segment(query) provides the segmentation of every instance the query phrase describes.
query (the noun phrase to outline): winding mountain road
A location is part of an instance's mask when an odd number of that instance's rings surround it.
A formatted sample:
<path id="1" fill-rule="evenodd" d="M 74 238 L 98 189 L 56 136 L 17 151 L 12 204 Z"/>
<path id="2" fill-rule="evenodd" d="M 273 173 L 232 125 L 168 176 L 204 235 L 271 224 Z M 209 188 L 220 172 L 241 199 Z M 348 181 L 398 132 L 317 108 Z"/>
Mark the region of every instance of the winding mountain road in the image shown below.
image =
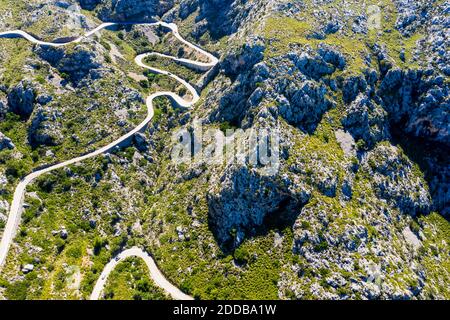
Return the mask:
<path id="1" fill-rule="evenodd" d="M 150 23 L 104 23 L 82 36 L 70 41 L 62 43 L 55 43 L 42 41 L 23 31 L 19 30 L 0 32 L 0 38 L 13 37 L 21 37 L 35 44 L 43 46 L 59 47 L 74 43 L 78 43 L 104 29 L 109 27 L 123 25 L 136 25 L 159 26 L 168 28 L 179 41 L 208 58 L 209 62 L 200 62 L 153 52 L 138 55 L 135 59 L 136 64 L 153 72 L 169 76 L 185 86 L 192 95 L 192 100 L 188 102 L 174 92 L 157 92 L 147 97 L 146 102 L 148 112 L 146 118 L 136 127 L 128 133 L 107 145 L 93 152 L 34 172 L 22 179 L 15 190 L 8 218 L 0 244 L 0 269 L 3 267 L 10 247 L 21 221 L 21 216 L 23 209 L 23 200 L 26 188 L 33 180 L 46 173 L 92 158 L 109 151 L 129 139 L 134 135 L 144 129 L 154 116 L 153 100 L 159 97 L 170 97 L 179 107 L 189 108 L 199 101 L 200 97 L 195 88 L 186 81 L 169 72 L 146 65 L 143 61 L 148 56 L 155 55 L 173 60 L 188 67 L 202 71 L 206 71 L 214 67 L 218 62 L 217 58 L 186 40 L 179 34 L 177 24 L 161 22 Z M 133 248 L 123 252 L 118 256 L 118 260 L 113 259 L 105 268 L 94 289 L 90 299 L 98 299 L 104 287 L 109 274 L 121 260 L 134 256 L 143 259 L 149 268 L 150 274 L 154 282 L 168 293 L 175 299 L 192 299 L 167 281 L 150 256 L 139 248 Z"/>
<path id="2" fill-rule="evenodd" d="M 164 289 L 173 299 L 180 300 L 193 300 L 193 298 L 185 294 L 167 280 L 158 268 L 152 257 L 138 247 L 134 247 L 120 253 L 117 257 L 109 262 L 105 267 L 96 284 L 90 297 L 91 300 L 98 300 L 101 296 L 101 294 L 106 284 L 108 277 L 118 264 L 128 258 L 133 257 L 141 258 L 146 264 L 149 270 L 150 275 L 155 284 L 159 287 Z"/>

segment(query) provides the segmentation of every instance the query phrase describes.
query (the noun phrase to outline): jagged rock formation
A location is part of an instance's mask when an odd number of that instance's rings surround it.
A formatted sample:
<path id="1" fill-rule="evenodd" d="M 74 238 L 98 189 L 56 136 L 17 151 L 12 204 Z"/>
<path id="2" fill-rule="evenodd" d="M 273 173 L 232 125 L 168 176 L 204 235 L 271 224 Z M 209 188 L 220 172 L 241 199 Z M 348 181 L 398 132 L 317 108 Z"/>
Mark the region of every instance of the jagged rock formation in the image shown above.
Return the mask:
<path id="1" fill-rule="evenodd" d="M 247 1 L 219 0 L 188 0 L 181 2 L 178 11 L 178 16 L 182 19 L 186 18 L 198 9 L 199 11 L 192 34 L 195 38 L 199 38 L 207 32 L 214 38 L 217 38 L 237 32 L 239 29 L 247 20 L 257 18 L 252 14 L 259 13 L 260 8 L 265 6 L 265 2 L 258 0 Z"/>
<path id="2" fill-rule="evenodd" d="M 99 16 L 102 20 L 121 21 L 135 21 L 146 22 L 153 21 L 157 16 L 161 16 L 174 6 L 174 0 L 115 0 L 113 1 L 81 1 L 81 4 L 85 6 L 95 7 L 100 2 L 102 6 L 99 10 Z"/>
<path id="3" fill-rule="evenodd" d="M 398 123 L 401 121 L 406 124 L 406 132 L 418 137 L 424 138 L 428 140 L 450 145 L 450 140 L 449 135 L 450 131 L 449 114 L 450 107 L 449 94 L 449 86 L 444 84 L 444 78 L 439 75 L 434 75 L 434 70 L 418 71 L 409 70 L 405 72 L 399 69 L 391 69 L 387 73 L 380 85 L 379 94 L 383 102 L 384 107 L 391 116 L 392 121 Z"/>
<path id="4" fill-rule="evenodd" d="M 95 9 L 96 6 L 102 2 L 102 0 L 78 0 L 79 3 L 82 8 L 87 10 L 91 10 Z"/>
<path id="5" fill-rule="evenodd" d="M 33 84 L 29 81 L 22 81 L 11 89 L 8 94 L 8 100 L 9 110 L 25 118 L 29 117 L 33 111 L 34 107 L 36 93 Z"/>
<path id="6" fill-rule="evenodd" d="M 420 213 L 425 214 L 429 213 L 431 206 L 431 201 L 429 193 L 426 186 L 421 178 L 414 171 L 413 164 L 393 146 L 388 146 L 380 145 L 368 154 L 363 164 L 364 169 L 368 171 L 372 178 L 372 184 L 376 194 L 381 198 L 391 202 L 403 212 L 414 216 Z"/>
<path id="7" fill-rule="evenodd" d="M 73 50 L 69 50 L 62 48 L 44 47 L 40 47 L 36 49 L 37 54 L 43 59 L 47 61 L 62 73 L 67 75 L 69 80 L 76 84 L 78 84 L 83 79 L 88 77 L 93 80 L 98 79 L 101 77 L 103 59 L 102 52 L 103 51 L 99 45 L 90 45 L 82 44 L 74 47 Z"/>
<path id="8" fill-rule="evenodd" d="M 354 139 L 357 141 L 361 139 L 365 142 L 367 146 L 372 147 L 377 143 L 389 139 L 390 135 L 387 114 L 384 109 L 362 93 L 348 106 L 345 116 L 342 120 L 342 123 L 346 130 L 350 132 Z"/>
<path id="9" fill-rule="evenodd" d="M 422 24 L 430 32 L 425 40 L 417 41 L 417 50 L 394 57 L 382 40 L 366 48 L 356 69 L 353 48 L 345 46 L 349 38 L 359 35 L 369 36 L 373 17 L 362 11 L 357 13 L 344 4 L 344 11 L 336 7 L 311 11 L 315 19 L 313 30 L 305 31 L 307 41 L 288 45 L 283 54 L 272 55 L 277 39 L 264 39 L 259 32 L 248 32 L 253 25 L 241 17 L 268 11 L 255 0 L 244 4 L 238 1 L 216 2 L 204 1 L 197 17 L 192 35 L 197 38 L 206 33 L 216 37 L 232 33 L 231 38 L 248 34 L 242 46 L 225 50 L 220 72 L 211 85 L 205 104 L 211 111 L 205 117 L 206 122 L 218 123 L 225 122 L 246 129 L 258 127 L 273 128 L 279 118 L 307 135 L 324 134 L 321 124 L 331 122 L 334 130 L 341 125 L 353 146 L 345 151 L 347 160 L 335 160 L 332 164 L 319 156 L 306 157 L 295 152 L 292 144 L 280 144 L 287 150 L 286 158 L 281 160 L 279 178 L 264 179 L 254 172 L 235 165 L 225 165 L 215 176 L 214 185 L 208 191 L 209 224 L 220 246 L 234 249 L 270 224 L 266 218 L 274 214 L 281 218 L 282 206 L 297 222 L 293 226 L 295 236 L 293 248 L 307 264 L 292 266 L 300 280 L 290 277 L 282 286 L 292 289 L 297 297 L 304 297 L 304 291 L 291 284 L 306 281 L 312 297 L 331 298 L 354 296 L 369 298 L 411 298 L 420 296 L 426 286 L 426 278 L 414 252 L 402 254 L 409 244 L 404 242 L 397 247 L 385 249 L 393 241 L 405 242 L 403 235 L 409 233 L 405 225 L 410 218 L 429 214 L 434 209 L 445 215 L 449 208 L 446 162 L 448 152 L 449 110 L 446 71 L 445 33 L 446 19 L 441 12 L 448 11 L 448 2 L 442 3 L 399 1 L 394 4 L 401 9 L 394 27 L 406 38 L 417 32 Z M 355 253 L 363 254 L 369 250 L 379 252 L 386 250 L 386 261 L 409 261 L 411 277 L 396 286 L 388 278 L 385 265 L 375 272 L 370 260 L 358 260 L 367 275 L 363 280 L 345 279 L 340 272 L 331 272 L 329 277 L 321 277 L 320 271 L 336 264 L 338 269 L 358 273 L 348 265 L 357 260 Z M 425 176 L 413 161 L 417 160 L 402 141 L 398 146 L 399 130 L 405 142 L 407 136 L 419 138 L 440 150 L 424 159 L 428 166 Z M 303 13 L 309 5 L 281 1 L 270 8 L 279 14 L 310 23 L 310 17 Z M 364 220 L 342 227 L 336 223 L 357 201 Z M 182 20 L 195 12 L 197 1 L 182 1 L 179 13 Z M 293 196 L 283 178 L 287 171 L 288 180 L 303 186 L 305 198 Z M 339 204 L 318 197 L 309 191 L 314 190 L 327 199 L 339 199 Z M 335 294 L 342 287 L 350 288 L 350 295 Z M 218 16 L 207 12 L 219 6 L 223 9 Z M 425 60 L 419 55 L 420 49 L 432 55 Z M 392 222 L 394 218 L 401 221 L 402 229 L 397 229 Z M 379 233 L 376 241 L 371 235 L 373 225 Z M 222 34 L 208 29 L 219 25 Z M 386 286 L 375 285 L 376 281 L 386 281 Z M 415 68 L 408 68 L 408 62 L 420 65 Z M 325 40 L 326 44 L 314 44 L 317 39 Z M 322 1 L 314 1 L 313 6 L 322 6 Z M 416 229 L 411 238 L 421 237 Z M 329 115 L 336 111 L 339 115 L 334 118 Z M 305 272 L 312 272 L 312 276 L 304 277 Z M 245 12 L 252 4 L 251 13 Z M 327 41 L 330 36 L 337 40 Z M 293 138 L 299 134 L 291 132 Z M 299 23 L 299 30 L 305 27 Z M 437 40 L 433 46 L 431 39 Z"/>
<path id="10" fill-rule="evenodd" d="M 227 121 L 231 123 L 239 123 L 244 120 L 247 111 L 251 102 L 250 98 L 255 91 L 258 80 L 261 81 L 268 76 L 265 65 L 257 65 L 263 57 L 264 47 L 256 38 L 249 44 L 244 46 L 241 50 L 226 57 L 221 65 L 224 73 L 230 79 L 223 79 L 224 82 L 214 89 L 221 91 L 221 94 L 212 94 L 208 96 L 208 104 L 214 105 L 218 104 L 217 109 L 211 114 L 210 119 L 213 121 Z"/>
<path id="11" fill-rule="evenodd" d="M 53 145 L 57 145 L 61 143 L 63 139 L 63 136 L 61 132 L 61 122 L 62 114 L 58 111 L 48 107 L 39 106 L 34 114 L 29 131 L 29 140 L 32 146 L 41 145 L 45 145 L 49 146 Z"/>
<path id="12" fill-rule="evenodd" d="M 125 239 L 117 248 L 138 240 L 156 252 L 174 281 L 191 294 L 204 298 L 267 297 L 254 292 L 238 295 L 239 287 L 249 279 L 271 278 L 255 289 L 276 291 L 275 299 L 449 299 L 448 220 L 450 215 L 449 62 L 448 41 L 450 2 L 397 0 L 380 2 L 337 1 L 187 0 L 174 1 L 152 0 L 78 0 L 79 4 L 104 20 L 149 21 L 160 18 L 183 26 L 183 33 L 220 57 L 220 63 L 207 77 L 198 80 L 194 74 L 185 73 L 205 90 L 203 104 L 190 110 L 172 110 L 162 103 L 158 105 L 154 121 L 146 132 L 135 135 L 129 148 L 115 151 L 103 158 L 99 166 L 83 177 L 96 188 L 106 181 L 113 182 L 116 193 L 127 196 L 127 208 L 110 207 L 103 217 L 92 217 L 103 199 L 92 198 L 92 208 L 83 213 L 83 232 L 112 229 L 116 237 Z M 279 161 L 274 172 L 267 173 L 260 164 L 236 163 L 173 163 L 170 154 L 175 142 L 169 143 L 170 135 L 181 128 L 191 133 L 195 122 L 224 132 L 231 128 L 244 129 L 244 143 L 252 129 L 279 133 Z M 1 90 L 0 95 L 0 118 L 12 110 L 27 120 L 29 142 L 35 147 L 61 145 L 65 111 L 54 94 L 35 92 L 34 84 L 23 81 Z M 36 48 L 32 51 L 64 75 L 63 84 L 72 86 L 87 99 L 99 90 L 98 80 L 117 71 L 104 57 L 112 52 L 92 40 L 68 49 Z M 138 112 L 144 102 L 138 89 L 127 89 L 107 99 L 118 126 L 126 132 L 129 114 Z M 147 49 L 148 32 L 133 30 L 128 39 L 137 53 Z M 162 34 L 164 50 L 185 54 Z M 128 172 L 137 171 L 134 185 L 126 187 Z M 382 15 L 380 26 L 372 26 L 377 19 L 377 7 L 369 9 L 367 5 L 377 5 Z M 7 138 L 0 136 L 0 148 L 10 149 Z M 112 216 L 112 223 L 101 230 L 104 216 Z M 80 177 L 69 169 L 65 181 Z M 142 220 L 127 221 L 129 211 Z M 213 283 L 216 287 L 200 288 L 199 283 Z M 67 244 L 77 233 L 71 229 Z M 40 271 L 37 263 L 35 269 L 22 271 L 29 273 Z M 96 109 L 93 101 L 86 110 Z M 103 247 L 97 243 L 96 252 Z"/>
<path id="13" fill-rule="evenodd" d="M 298 209 L 309 200 L 310 192 L 303 186 L 297 185 L 286 177 L 281 181 L 275 181 L 273 176 L 266 176 L 255 170 L 249 169 L 244 166 L 229 166 L 217 180 L 212 181 L 212 187 L 208 193 L 209 219 L 212 228 L 218 241 L 224 250 L 228 250 L 238 247 L 245 238 L 266 231 L 272 227 L 281 226 L 294 220 Z"/>

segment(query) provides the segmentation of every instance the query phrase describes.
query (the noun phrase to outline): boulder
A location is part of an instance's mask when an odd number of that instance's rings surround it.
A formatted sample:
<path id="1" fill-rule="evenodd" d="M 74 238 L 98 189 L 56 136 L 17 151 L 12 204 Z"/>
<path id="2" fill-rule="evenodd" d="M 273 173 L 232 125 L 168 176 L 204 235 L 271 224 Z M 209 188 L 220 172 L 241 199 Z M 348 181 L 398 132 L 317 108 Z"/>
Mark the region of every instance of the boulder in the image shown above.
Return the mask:
<path id="1" fill-rule="evenodd" d="M 60 232 L 60 235 L 61 239 L 65 239 L 64 240 L 68 238 L 68 234 L 67 230 L 63 228 Z"/>
<path id="2" fill-rule="evenodd" d="M 34 265 L 32 264 L 25 264 L 27 265 L 23 266 L 22 271 L 25 274 L 27 274 L 33 271 L 34 269 Z"/>

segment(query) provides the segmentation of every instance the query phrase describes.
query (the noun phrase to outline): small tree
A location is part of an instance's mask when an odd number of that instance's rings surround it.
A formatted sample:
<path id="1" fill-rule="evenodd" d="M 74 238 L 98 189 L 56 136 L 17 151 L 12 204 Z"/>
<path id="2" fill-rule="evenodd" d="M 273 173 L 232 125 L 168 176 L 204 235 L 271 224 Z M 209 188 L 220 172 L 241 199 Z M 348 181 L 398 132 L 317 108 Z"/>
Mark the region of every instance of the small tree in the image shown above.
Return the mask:
<path id="1" fill-rule="evenodd" d="M 240 247 L 241 248 L 237 248 L 234 253 L 234 258 L 238 264 L 244 264 L 248 263 L 250 255 L 247 249 Z"/>
<path id="2" fill-rule="evenodd" d="M 140 80 L 139 83 L 141 87 L 145 89 L 149 88 L 149 84 L 148 80 Z"/>

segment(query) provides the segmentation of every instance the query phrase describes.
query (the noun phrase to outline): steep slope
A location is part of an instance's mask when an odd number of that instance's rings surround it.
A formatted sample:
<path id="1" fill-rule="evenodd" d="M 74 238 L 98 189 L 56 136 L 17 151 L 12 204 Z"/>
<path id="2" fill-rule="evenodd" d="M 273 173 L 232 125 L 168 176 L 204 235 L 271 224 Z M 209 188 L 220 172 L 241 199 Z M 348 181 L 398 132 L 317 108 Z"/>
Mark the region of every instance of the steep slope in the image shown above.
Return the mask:
<path id="1" fill-rule="evenodd" d="M 203 90 L 200 102 L 191 111 L 173 110 L 166 101 L 161 102 L 156 118 L 145 134 L 137 136 L 132 146 L 85 165 L 58 172 L 36 182 L 29 194 L 25 227 L 18 237 L 3 278 L 7 298 L 86 297 L 111 254 L 138 244 L 148 249 L 169 279 L 185 292 L 198 298 L 285 299 L 448 299 L 450 275 L 449 242 L 449 108 L 448 1 L 332 1 L 312 0 L 296 1 L 272 0 L 79 1 L 89 22 L 98 18 L 146 21 L 160 18 L 178 23 L 181 34 L 220 56 L 220 65 L 204 77 L 178 65 L 155 59 L 153 63 L 161 64 L 175 74 L 181 74 Z M 84 49 L 95 66 L 67 74 L 67 82 L 83 95 L 87 87 L 77 87 L 78 79 L 96 83 L 92 75 L 112 65 L 141 83 L 131 87 L 143 94 L 157 87 L 174 88 L 168 80 L 131 69 L 122 58 L 149 50 L 149 42 L 166 54 L 188 56 L 193 53 L 157 29 L 125 28 L 118 35 L 108 34 Z M 172 138 L 181 132 L 197 132 L 209 129 L 242 129 L 234 137 L 236 145 L 249 143 L 255 130 L 273 133 L 280 140 L 269 149 L 278 161 L 273 168 L 250 162 L 252 154 L 248 150 L 232 161 L 228 158 L 214 163 L 200 157 L 174 163 L 172 155 L 178 143 Z M 51 102 L 48 109 L 35 108 L 29 117 L 43 119 L 34 131 L 59 144 L 58 130 L 58 122 L 47 121 L 55 110 Z M 28 110 L 28 83 L 15 79 L 13 88 L 0 93 L 0 110 L 9 105 L 9 95 Z M 52 70 L 61 70 L 60 60 L 47 59 L 44 51 L 22 49 Z M 15 146 L 25 144 L 26 128 L 18 140 L 11 131 L 2 130 Z M 81 285 L 73 289 L 65 279 L 78 271 L 80 267 Z M 69 237 L 60 242 L 59 233 L 48 236 L 62 226 L 69 228 Z M 25 275 L 20 267 L 32 262 L 39 267 Z M 10 122 L 34 125 L 20 114 Z M 65 57 L 85 56 L 76 50 L 63 53 Z M 89 100 L 101 86 L 85 96 Z M 115 60 L 102 59 L 108 52 Z M 54 16 L 67 15 L 62 8 Z M 14 153 L 7 146 L 2 153 Z M 41 29 L 49 37 L 48 29 Z"/>
<path id="2" fill-rule="evenodd" d="M 434 210 L 447 217 L 449 208 L 448 179 L 449 104 L 448 97 L 448 41 L 444 35 L 448 30 L 448 2 L 440 1 L 417 3 L 409 1 L 359 4 L 359 2 L 321 1 L 257 1 L 199 2 L 181 2 L 179 12 L 167 14 L 168 19 L 186 19 L 194 24 L 192 36 L 201 40 L 221 38 L 224 42 L 219 49 L 223 58 L 220 71 L 208 88 L 203 111 L 199 110 L 197 121 L 205 126 L 236 127 L 249 131 L 263 128 L 280 134 L 280 169 L 269 177 L 261 169 L 230 163 L 213 166 L 194 162 L 181 177 L 194 176 L 196 184 L 206 174 L 205 186 L 199 193 L 205 192 L 209 227 L 224 254 L 240 255 L 243 250 L 251 256 L 244 259 L 244 273 L 259 263 L 253 254 L 260 237 L 271 237 L 272 231 L 293 229 L 293 262 L 282 261 L 278 293 L 279 297 L 316 298 L 391 298 L 442 297 L 448 295 L 446 288 L 438 294 L 449 275 L 448 258 L 437 253 L 437 261 L 446 266 L 440 275 L 435 274 L 438 267 L 423 263 L 432 253 L 424 232 L 429 221 L 439 220 L 435 214 L 426 216 Z M 446 253 L 448 246 L 447 239 L 440 248 Z M 447 232 L 442 228 L 440 240 Z"/>

